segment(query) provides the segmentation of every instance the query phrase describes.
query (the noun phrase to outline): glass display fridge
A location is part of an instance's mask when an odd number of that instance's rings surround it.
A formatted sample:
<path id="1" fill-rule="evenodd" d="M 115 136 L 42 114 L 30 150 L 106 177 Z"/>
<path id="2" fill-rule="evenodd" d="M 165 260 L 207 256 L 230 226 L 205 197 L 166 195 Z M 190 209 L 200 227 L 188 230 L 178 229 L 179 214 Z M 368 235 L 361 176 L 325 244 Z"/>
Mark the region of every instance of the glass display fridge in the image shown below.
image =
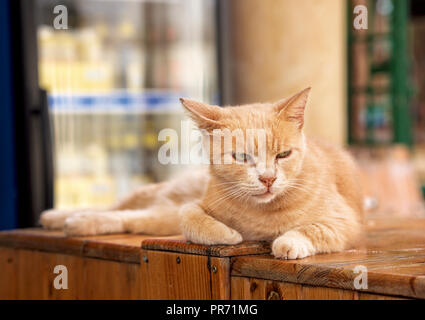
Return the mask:
<path id="1" fill-rule="evenodd" d="M 181 165 L 161 165 L 157 158 L 159 148 L 158 133 L 162 128 L 171 128 L 179 132 L 184 113 L 178 98 L 188 97 L 209 103 L 219 104 L 218 66 L 217 3 L 213 0 L 71 0 L 22 0 L 10 2 L 12 46 L 14 54 L 14 85 L 16 112 L 17 180 L 27 182 L 18 184 L 18 227 L 35 226 L 41 211 L 49 207 L 66 208 L 93 207 L 110 205 L 140 185 L 164 180 L 183 168 Z"/>

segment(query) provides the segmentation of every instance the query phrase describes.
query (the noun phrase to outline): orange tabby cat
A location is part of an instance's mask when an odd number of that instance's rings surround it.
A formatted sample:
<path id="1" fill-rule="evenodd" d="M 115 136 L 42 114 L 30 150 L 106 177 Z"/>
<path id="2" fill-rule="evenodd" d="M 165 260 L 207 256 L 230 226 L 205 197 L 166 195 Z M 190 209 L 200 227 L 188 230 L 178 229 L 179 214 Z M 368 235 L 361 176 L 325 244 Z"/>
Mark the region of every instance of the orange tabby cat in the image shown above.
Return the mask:
<path id="1" fill-rule="evenodd" d="M 44 227 L 54 229 L 64 229 L 68 235 L 88 235 L 127 232 L 166 235 L 183 233 L 189 241 L 204 244 L 236 244 L 244 240 L 272 240 L 272 252 L 277 258 L 293 259 L 302 258 L 316 254 L 343 250 L 353 245 L 361 236 L 363 196 L 358 182 L 359 178 L 355 164 L 347 153 L 335 147 L 306 138 L 303 132 L 304 112 L 310 89 L 306 89 L 292 97 L 273 104 L 266 103 L 222 108 L 184 99 L 182 103 L 200 128 L 212 134 L 217 129 L 241 130 L 258 129 L 265 131 L 266 142 L 264 155 L 258 154 L 259 142 L 257 138 L 244 142 L 246 149 L 253 152 L 236 152 L 236 142 L 221 146 L 220 157 L 229 161 L 222 164 L 211 164 L 208 170 L 193 171 L 173 180 L 153 185 L 144 186 L 109 210 L 67 211 L 50 210 L 42 213 L 41 222 Z"/>

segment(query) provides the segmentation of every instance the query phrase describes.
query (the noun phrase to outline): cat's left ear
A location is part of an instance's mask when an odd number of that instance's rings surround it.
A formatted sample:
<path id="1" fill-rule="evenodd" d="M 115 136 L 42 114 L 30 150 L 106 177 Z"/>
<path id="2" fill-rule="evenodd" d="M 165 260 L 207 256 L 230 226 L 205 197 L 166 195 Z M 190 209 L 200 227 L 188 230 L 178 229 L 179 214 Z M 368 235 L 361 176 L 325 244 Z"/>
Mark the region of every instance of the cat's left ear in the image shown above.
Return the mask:
<path id="1" fill-rule="evenodd" d="M 299 128 L 302 129 L 304 125 L 304 117 L 305 109 L 308 99 L 309 94 L 311 90 L 311 87 L 305 89 L 291 97 L 280 101 L 275 104 L 275 107 L 278 113 L 278 118 L 283 118 L 288 121 L 296 122 Z"/>
<path id="2" fill-rule="evenodd" d="M 180 101 L 184 108 L 189 112 L 189 116 L 195 121 L 199 129 L 203 129 L 210 130 L 220 127 L 220 121 L 222 117 L 222 111 L 221 107 L 217 106 L 209 105 L 196 101 L 187 99 L 180 98 Z"/>

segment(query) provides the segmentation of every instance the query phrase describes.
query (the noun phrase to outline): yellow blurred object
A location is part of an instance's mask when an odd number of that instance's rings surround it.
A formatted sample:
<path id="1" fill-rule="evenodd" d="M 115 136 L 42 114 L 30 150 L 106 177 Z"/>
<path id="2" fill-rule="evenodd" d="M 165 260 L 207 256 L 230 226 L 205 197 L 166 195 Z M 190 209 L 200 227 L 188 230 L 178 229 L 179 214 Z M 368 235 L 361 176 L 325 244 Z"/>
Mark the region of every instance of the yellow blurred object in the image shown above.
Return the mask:
<path id="1" fill-rule="evenodd" d="M 126 134 L 124 137 L 122 144 L 125 148 L 132 149 L 133 149 L 137 148 L 138 144 L 138 137 L 134 134 Z"/>
<path id="2" fill-rule="evenodd" d="M 45 89 L 51 92 L 65 92 L 69 91 L 84 92 L 103 92 L 112 90 L 114 87 L 114 65 L 105 57 L 105 53 L 102 50 L 102 42 L 100 34 L 94 29 L 83 29 L 76 31 L 55 31 L 51 28 L 45 26 L 40 29 L 38 34 L 40 46 L 39 79 L 41 85 Z M 101 26 L 98 30 L 102 30 Z"/>
<path id="3" fill-rule="evenodd" d="M 129 21 L 124 21 L 120 23 L 118 30 L 119 31 L 119 35 L 123 38 L 130 38 L 134 37 L 135 33 L 135 29 L 133 24 Z"/>
<path id="4" fill-rule="evenodd" d="M 97 206 L 102 207 L 112 205 L 116 200 L 117 187 L 112 177 L 106 175 L 102 176 L 96 175 L 90 175 L 86 176 L 78 175 L 57 175 L 55 182 L 55 207 L 60 209 L 82 207 L 88 207 Z"/>
<path id="5" fill-rule="evenodd" d="M 150 149 L 154 148 L 158 145 L 158 141 L 157 136 L 155 133 L 148 133 L 143 136 L 143 146 Z"/>
<path id="6" fill-rule="evenodd" d="M 42 61 L 40 64 L 40 82 L 41 86 L 51 92 L 64 92 L 68 91 L 87 92 L 108 92 L 114 88 L 113 75 L 113 66 L 100 62 L 60 62 Z"/>

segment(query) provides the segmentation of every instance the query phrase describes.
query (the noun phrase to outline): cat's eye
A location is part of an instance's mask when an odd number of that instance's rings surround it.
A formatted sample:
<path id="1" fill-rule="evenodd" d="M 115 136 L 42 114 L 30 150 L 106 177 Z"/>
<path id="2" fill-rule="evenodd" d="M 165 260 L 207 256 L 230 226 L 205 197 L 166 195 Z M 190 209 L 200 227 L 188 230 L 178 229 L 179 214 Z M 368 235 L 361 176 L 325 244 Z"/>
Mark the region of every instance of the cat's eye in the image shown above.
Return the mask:
<path id="1" fill-rule="evenodd" d="M 252 158 L 249 154 L 243 153 L 233 153 L 232 155 L 235 160 L 239 162 L 247 162 L 252 160 Z"/>
<path id="2" fill-rule="evenodd" d="M 283 159 L 288 157 L 292 154 L 292 150 L 288 150 L 286 151 L 285 151 L 281 153 L 277 154 L 276 159 Z"/>

